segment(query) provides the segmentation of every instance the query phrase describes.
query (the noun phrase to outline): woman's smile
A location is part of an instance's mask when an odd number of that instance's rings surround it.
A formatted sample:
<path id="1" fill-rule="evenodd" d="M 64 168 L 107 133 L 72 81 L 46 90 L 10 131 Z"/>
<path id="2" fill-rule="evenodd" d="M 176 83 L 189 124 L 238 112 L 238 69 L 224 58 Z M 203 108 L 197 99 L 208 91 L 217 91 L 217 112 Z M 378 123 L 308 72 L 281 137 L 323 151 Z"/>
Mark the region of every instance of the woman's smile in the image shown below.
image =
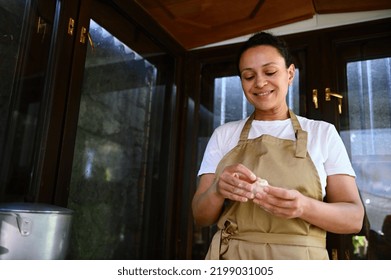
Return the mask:
<path id="1" fill-rule="evenodd" d="M 262 91 L 257 93 L 253 93 L 253 95 L 262 97 L 265 96 L 272 94 L 274 91 L 275 90 L 270 90 L 266 91 Z"/>

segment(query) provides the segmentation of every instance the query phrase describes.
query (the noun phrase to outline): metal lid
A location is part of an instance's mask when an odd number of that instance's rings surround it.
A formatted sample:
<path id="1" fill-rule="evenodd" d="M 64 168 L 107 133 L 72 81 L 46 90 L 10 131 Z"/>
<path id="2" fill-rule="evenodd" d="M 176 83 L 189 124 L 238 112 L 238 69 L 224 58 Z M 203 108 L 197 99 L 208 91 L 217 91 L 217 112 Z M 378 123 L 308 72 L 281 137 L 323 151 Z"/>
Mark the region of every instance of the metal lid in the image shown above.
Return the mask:
<path id="1" fill-rule="evenodd" d="M 26 203 L 20 202 L 22 203 L 0 203 L 0 212 L 15 213 L 36 213 L 51 214 L 55 213 L 60 214 L 72 214 L 73 210 L 53 205 L 48 204 L 36 203 Z"/>

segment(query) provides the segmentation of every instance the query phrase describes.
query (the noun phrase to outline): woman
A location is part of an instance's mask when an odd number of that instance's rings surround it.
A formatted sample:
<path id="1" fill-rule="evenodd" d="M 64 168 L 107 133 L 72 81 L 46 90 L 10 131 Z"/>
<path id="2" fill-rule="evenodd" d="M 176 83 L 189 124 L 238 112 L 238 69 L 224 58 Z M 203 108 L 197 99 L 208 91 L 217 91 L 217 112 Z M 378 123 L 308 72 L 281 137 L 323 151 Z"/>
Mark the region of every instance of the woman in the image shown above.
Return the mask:
<path id="1" fill-rule="evenodd" d="M 244 94 L 255 109 L 253 114 L 247 119 L 225 124 L 216 129 L 209 141 L 199 173 L 200 177 L 199 185 L 192 202 L 193 214 L 197 224 L 205 226 L 217 223 L 219 229 L 212 240 L 207 259 L 328 259 L 325 239 L 327 231 L 342 234 L 355 233 L 361 230 L 364 212 L 355 181 L 355 175 L 343 143 L 334 126 L 325 122 L 310 120 L 296 115 L 287 107 L 286 96 L 295 74 L 295 68 L 284 42 L 271 34 L 262 32 L 254 35 L 242 46 L 238 58 L 238 68 Z M 257 178 L 267 179 L 268 185 L 258 192 L 253 192 Z"/>

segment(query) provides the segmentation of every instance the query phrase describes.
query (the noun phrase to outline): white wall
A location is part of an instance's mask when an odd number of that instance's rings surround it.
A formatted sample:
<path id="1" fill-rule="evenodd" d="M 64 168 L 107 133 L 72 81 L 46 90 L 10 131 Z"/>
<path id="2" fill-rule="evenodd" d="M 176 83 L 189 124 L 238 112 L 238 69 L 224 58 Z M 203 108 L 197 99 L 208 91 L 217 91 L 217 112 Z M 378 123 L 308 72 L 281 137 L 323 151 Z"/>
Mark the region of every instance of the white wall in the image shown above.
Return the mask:
<path id="1" fill-rule="evenodd" d="M 357 12 L 351 13 L 321 14 L 317 14 L 311 19 L 305 20 L 298 22 L 267 30 L 265 30 L 271 32 L 275 35 L 284 35 L 297 33 L 333 27 L 356 23 L 375 20 L 380 19 L 387 18 L 391 17 L 391 10 L 378 10 L 376 11 Z M 246 41 L 252 34 L 247 35 L 224 41 L 204 46 L 199 48 L 205 48 L 236 43 Z"/>

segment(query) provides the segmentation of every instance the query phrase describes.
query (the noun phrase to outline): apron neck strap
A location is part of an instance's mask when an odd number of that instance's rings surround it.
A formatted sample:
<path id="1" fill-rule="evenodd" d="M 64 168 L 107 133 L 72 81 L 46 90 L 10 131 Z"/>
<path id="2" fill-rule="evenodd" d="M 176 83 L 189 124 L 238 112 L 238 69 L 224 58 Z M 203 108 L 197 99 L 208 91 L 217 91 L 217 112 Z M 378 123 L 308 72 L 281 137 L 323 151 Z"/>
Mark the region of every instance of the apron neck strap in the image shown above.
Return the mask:
<path id="1" fill-rule="evenodd" d="M 289 113 L 292 125 L 295 133 L 296 140 L 296 149 L 295 156 L 301 158 L 305 158 L 307 153 L 307 139 L 308 135 L 306 131 L 302 130 L 301 126 L 297 118 L 297 117 L 292 110 L 289 110 Z M 250 116 L 246 122 L 242 130 L 240 137 L 239 143 L 246 141 L 248 138 L 249 133 L 251 128 L 251 124 L 254 119 L 255 115 L 255 110 Z"/>
<path id="2" fill-rule="evenodd" d="M 296 149 L 295 156 L 299 158 L 305 158 L 307 153 L 307 141 L 308 135 L 307 131 L 302 130 L 301 126 L 297 118 L 297 117 L 292 110 L 289 110 L 289 112 L 291 120 L 295 134 L 296 140 Z"/>
<path id="3" fill-rule="evenodd" d="M 242 142 L 246 141 L 248 138 L 249 133 L 251 128 L 251 124 L 255 116 L 255 111 L 254 111 L 247 120 L 241 132 L 240 137 L 239 143 Z"/>

